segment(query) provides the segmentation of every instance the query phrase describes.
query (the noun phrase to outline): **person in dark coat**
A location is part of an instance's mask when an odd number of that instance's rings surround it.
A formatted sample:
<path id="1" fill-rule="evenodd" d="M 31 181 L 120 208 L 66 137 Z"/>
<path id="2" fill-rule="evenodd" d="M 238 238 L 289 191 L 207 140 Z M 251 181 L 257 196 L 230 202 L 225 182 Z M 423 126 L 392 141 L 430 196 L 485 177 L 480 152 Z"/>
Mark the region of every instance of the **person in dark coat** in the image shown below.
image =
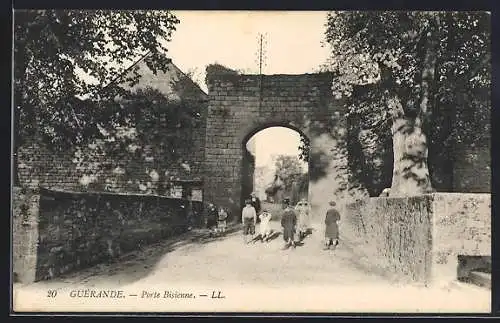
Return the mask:
<path id="1" fill-rule="evenodd" d="M 284 209 L 281 220 L 281 225 L 283 229 L 283 236 L 285 243 L 284 250 L 291 246 L 295 247 L 295 243 L 294 236 L 296 228 L 297 222 L 297 217 L 294 210 L 290 205 L 290 200 L 287 198 L 283 199 Z"/>
<path id="2" fill-rule="evenodd" d="M 334 249 L 338 245 L 339 233 L 338 223 L 340 220 L 340 213 L 334 208 L 336 204 L 334 201 L 329 202 L 330 207 L 326 213 L 325 222 L 325 250 L 329 250 L 332 245 Z"/>
<path id="3" fill-rule="evenodd" d="M 187 204 L 185 212 L 186 212 L 187 220 L 188 230 L 192 230 L 195 224 L 195 216 L 193 208 L 192 202 L 190 199 L 189 202 Z"/>
<path id="4" fill-rule="evenodd" d="M 260 217 L 259 217 L 261 210 L 261 202 L 259 198 L 257 196 L 255 192 L 252 192 L 250 196 L 251 204 L 254 208 L 256 212 L 257 216 L 257 223 L 261 222 L 260 221 Z"/>
<path id="5" fill-rule="evenodd" d="M 213 203 L 209 203 L 206 212 L 206 225 L 207 229 L 211 230 L 215 228 L 217 226 L 218 218 L 218 212 L 216 207 Z"/>

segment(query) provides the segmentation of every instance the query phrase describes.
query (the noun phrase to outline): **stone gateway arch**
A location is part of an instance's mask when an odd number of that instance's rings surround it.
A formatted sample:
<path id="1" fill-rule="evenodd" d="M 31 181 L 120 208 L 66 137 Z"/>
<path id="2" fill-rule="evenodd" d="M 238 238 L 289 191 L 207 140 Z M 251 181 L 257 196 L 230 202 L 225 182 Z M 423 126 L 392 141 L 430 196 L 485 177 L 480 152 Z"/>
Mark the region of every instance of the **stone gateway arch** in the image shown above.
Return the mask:
<path id="1" fill-rule="evenodd" d="M 348 185 L 346 138 L 346 119 L 345 106 L 331 95 L 331 85 L 334 76 L 330 73 L 295 75 L 220 75 L 209 83 L 209 104 L 206 131 L 204 181 L 204 199 L 228 207 L 237 212 L 241 208 L 242 185 L 245 168 L 245 143 L 255 133 L 268 127 L 277 126 L 287 127 L 297 131 L 308 138 L 310 142 L 309 172 L 310 176 L 309 199 L 313 208 L 322 213 L 327 207 L 329 200 L 335 199 L 342 204 L 347 201 L 346 189 Z"/>

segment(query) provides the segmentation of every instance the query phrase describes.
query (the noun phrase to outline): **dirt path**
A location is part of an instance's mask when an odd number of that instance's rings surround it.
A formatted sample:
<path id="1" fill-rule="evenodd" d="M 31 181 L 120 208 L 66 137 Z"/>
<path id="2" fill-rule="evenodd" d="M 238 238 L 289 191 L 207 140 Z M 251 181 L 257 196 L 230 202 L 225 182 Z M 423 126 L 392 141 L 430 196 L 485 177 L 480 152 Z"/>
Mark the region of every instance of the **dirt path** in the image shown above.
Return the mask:
<path id="1" fill-rule="evenodd" d="M 247 284 L 309 284 L 315 281 L 331 284 L 346 284 L 358 282 L 380 282 L 380 277 L 352 267 L 349 251 L 341 247 L 334 251 L 326 251 L 322 249 L 320 232 L 316 231 L 305 239 L 302 245 L 294 249 L 282 250 L 284 242 L 281 235 L 267 243 L 259 242 L 244 244 L 240 230 L 233 230 L 223 237 L 215 238 L 207 238 L 207 233 L 201 230 L 185 234 L 180 237 L 145 247 L 141 250 L 125 255 L 116 263 L 99 265 L 49 281 L 35 283 L 30 286 L 61 286 L 84 283 L 88 286 L 120 286 L 140 281 L 154 281 L 160 283 L 184 281 L 196 281 L 202 283 L 211 283 L 221 281 L 229 283 Z M 279 232 L 279 223 L 272 220 L 271 225 L 273 229 Z"/>
<path id="2" fill-rule="evenodd" d="M 255 308 L 264 310 L 268 305 L 275 310 L 289 311 L 298 310 L 292 301 L 286 304 L 278 302 L 283 296 L 295 298 L 299 305 L 307 304 L 299 300 L 299 295 L 308 296 L 309 308 L 318 310 L 339 308 L 342 303 L 337 299 L 333 304 L 328 303 L 341 296 L 346 303 L 341 307 L 350 310 L 357 309 L 363 311 L 383 310 L 384 305 L 394 310 L 398 304 L 377 295 L 391 295 L 396 300 L 401 300 L 401 291 L 413 299 L 402 305 L 418 308 L 424 307 L 417 302 L 424 300 L 430 305 L 443 307 L 447 304 L 454 310 L 467 310 L 464 305 L 458 306 L 458 301 L 476 310 L 484 310 L 489 308 L 489 292 L 472 287 L 460 285 L 438 291 L 434 290 L 435 298 L 429 299 L 430 291 L 409 287 L 402 288 L 390 284 L 380 275 L 368 272 L 357 266 L 348 248 L 341 245 L 334 251 L 326 251 L 322 249 L 322 234 L 318 229 L 305 239 L 303 245 L 294 249 L 282 250 L 283 240 L 281 236 L 268 243 L 244 244 L 239 230 L 235 230 L 220 238 L 209 238 L 201 231 L 190 232 L 174 239 L 146 247 L 136 252 L 126 255 L 117 263 L 96 266 L 62 278 L 14 288 L 19 299 L 26 299 L 26 293 L 42 293 L 49 289 L 57 289 L 60 295 L 67 295 L 70 290 L 78 288 L 112 288 L 136 291 L 171 288 L 185 284 L 201 289 L 207 287 L 208 292 L 216 287 L 234 295 L 243 289 L 248 293 L 259 294 L 255 302 L 269 298 L 270 300 Z M 217 304 L 234 308 L 238 298 Z M 174 304 L 178 310 L 188 310 L 188 303 Z M 150 303 L 141 303 L 145 307 L 140 310 L 149 310 L 155 307 Z M 67 299 L 63 306 L 70 306 L 75 299 Z M 279 231 L 279 222 L 273 221 L 272 226 Z M 99 303 L 91 303 L 88 308 L 94 310 Z M 83 310 L 87 307 L 79 304 L 78 309 Z M 121 310 L 129 310 L 134 307 L 128 306 Z M 264 296 L 259 293 L 263 290 L 267 291 Z M 385 299 L 385 305 L 379 303 Z M 133 306 L 140 306 L 134 301 Z M 272 297 L 278 291 L 282 291 Z"/>

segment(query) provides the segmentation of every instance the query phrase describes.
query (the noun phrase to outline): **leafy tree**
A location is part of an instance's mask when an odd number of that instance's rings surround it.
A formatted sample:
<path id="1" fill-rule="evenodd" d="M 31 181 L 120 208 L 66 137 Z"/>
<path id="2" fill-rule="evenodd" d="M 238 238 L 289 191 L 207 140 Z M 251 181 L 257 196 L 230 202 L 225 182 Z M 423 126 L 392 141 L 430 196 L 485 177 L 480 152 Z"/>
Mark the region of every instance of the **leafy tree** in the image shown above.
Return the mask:
<path id="1" fill-rule="evenodd" d="M 371 115 L 362 122 L 364 127 L 372 129 L 390 129 L 393 143 L 393 172 L 391 190 L 391 195 L 412 195 L 432 190 L 428 164 L 429 147 L 442 151 L 458 143 L 487 141 L 489 135 L 490 79 L 490 15 L 485 12 L 385 12 L 352 11 L 348 12 L 333 12 L 328 14 L 326 36 L 332 50 L 331 68 L 338 75 L 332 85 L 333 94 L 337 97 L 347 96 L 352 98 L 348 114 Z M 364 87 L 364 96 L 359 96 L 359 87 Z"/>
<path id="2" fill-rule="evenodd" d="M 105 127 L 98 125 L 105 139 L 96 139 L 88 145 L 88 149 L 78 149 L 75 158 L 74 163 L 91 177 L 97 181 L 97 189 L 106 189 L 107 184 L 101 181 L 110 178 L 109 171 L 117 168 L 128 174 L 128 179 L 133 181 L 129 190 L 135 190 L 139 187 L 160 194 L 164 194 L 166 189 L 165 185 L 169 180 L 167 172 L 177 165 L 186 164 L 183 159 L 184 151 L 192 141 L 192 134 L 200 124 L 201 120 L 202 106 L 181 100 L 170 100 L 157 90 L 150 88 L 139 89 L 126 99 L 113 104 L 109 103 L 106 109 L 120 112 L 123 117 L 123 121 L 113 126 Z M 130 175 L 135 175 L 138 168 L 145 170 L 139 178 L 131 178 Z"/>
<path id="3" fill-rule="evenodd" d="M 309 161 L 310 143 L 309 139 L 306 137 L 302 135 L 300 136 L 299 153 L 299 159 L 303 161 L 307 162 Z"/>
<path id="4" fill-rule="evenodd" d="M 104 85 L 112 83 L 128 64 L 147 52 L 150 54 L 146 64 L 154 73 L 158 70 L 166 71 L 169 61 L 164 55 L 167 50 L 165 45 L 170 39 L 178 20 L 170 11 L 60 10 L 19 10 L 14 12 L 14 130 L 16 150 L 27 136 L 34 136 L 56 144 L 69 144 L 80 143 L 82 139 L 94 134 L 100 135 L 94 117 L 99 114 L 102 122 L 114 123 L 121 115 L 101 113 L 99 105 L 95 106 L 81 103 L 75 96 L 88 95 L 93 99 L 105 100 L 113 98 L 117 93 L 118 87 L 109 87 L 107 91 L 99 91 Z M 124 81 L 133 84 L 137 82 L 140 76 L 133 65 Z"/>
<path id="5" fill-rule="evenodd" d="M 282 192 L 284 189 L 284 185 L 282 180 L 275 174 L 273 180 L 267 188 L 266 186 L 265 192 L 267 196 L 268 197 L 272 197 L 275 203 L 280 203 L 281 201 L 281 196 L 277 196 L 278 192 Z"/>
<path id="6" fill-rule="evenodd" d="M 308 190 L 309 182 L 309 177 L 307 173 L 302 173 L 298 178 L 292 185 L 291 192 L 291 196 L 292 202 L 293 204 L 297 203 L 300 199 L 305 198 L 307 199 Z"/>
<path id="7" fill-rule="evenodd" d="M 289 155 L 278 155 L 275 164 L 276 169 L 274 174 L 283 181 L 283 189 L 287 194 L 291 194 L 293 190 L 294 185 L 298 185 L 304 172 L 301 166 L 299 158 L 297 156 Z"/>
<path id="8" fill-rule="evenodd" d="M 217 79 L 224 78 L 239 77 L 237 76 L 240 75 L 240 71 L 231 69 L 225 66 L 218 63 L 215 63 L 207 65 L 206 69 L 206 73 L 205 82 L 208 88 L 209 87 L 210 87 L 213 82 Z"/>

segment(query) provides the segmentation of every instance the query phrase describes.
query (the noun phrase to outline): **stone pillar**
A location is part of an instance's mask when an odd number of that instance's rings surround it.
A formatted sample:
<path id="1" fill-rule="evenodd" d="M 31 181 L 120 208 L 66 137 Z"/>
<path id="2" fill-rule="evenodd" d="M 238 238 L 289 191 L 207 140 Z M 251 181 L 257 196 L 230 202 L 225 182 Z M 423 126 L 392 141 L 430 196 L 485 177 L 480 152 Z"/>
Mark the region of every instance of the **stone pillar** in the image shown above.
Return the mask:
<path id="1" fill-rule="evenodd" d="M 25 192 L 16 187 L 13 192 L 13 212 L 12 216 L 13 228 L 13 263 L 12 267 L 14 282 L 26 284 L 34 282 L 36 278 L 38 243 L 38 231 L 39 209 L 40 195 L 30 190 Z"/>

